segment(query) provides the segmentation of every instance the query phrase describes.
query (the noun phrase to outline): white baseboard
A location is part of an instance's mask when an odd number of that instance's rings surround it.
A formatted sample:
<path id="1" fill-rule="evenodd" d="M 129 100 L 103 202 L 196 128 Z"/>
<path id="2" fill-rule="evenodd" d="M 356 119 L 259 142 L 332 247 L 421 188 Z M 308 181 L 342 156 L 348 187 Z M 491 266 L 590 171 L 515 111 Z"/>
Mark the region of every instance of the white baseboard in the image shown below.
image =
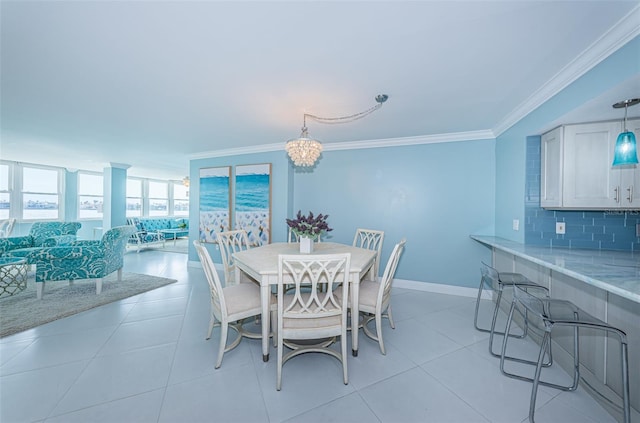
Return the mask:
<path id="1" fill-rule="evenodd" d="M 437 293 L 451 295 L 466 297 L 477 298 L 477 288 L 465 287 L 443 284 L 408 280 L 394 279 L 394 286 L 399 288 L 420 291 Z M 200 261 L 188 261 L 188 266 L 202 268 Z M 492 294 L 490 290 L 484 290 L 482 297 L 484 299 L 492 299 Z M 223 271 L 223 269 L 221 264 L 215 264 L 217 270 Z"/>
<path id="2" fill-rule="evenodd" d="M 467 297 L 476 298 L 478 294 L 478 289 L 474 288 L 457 286 L 445 284 L 415 281 L 408 280 L 394 279 L 393 286 L 398 288 L 429 292 L 460 296 Z M 482 298 L 485 299 L 492 299 L 491 291 L 484 290 Z"/>

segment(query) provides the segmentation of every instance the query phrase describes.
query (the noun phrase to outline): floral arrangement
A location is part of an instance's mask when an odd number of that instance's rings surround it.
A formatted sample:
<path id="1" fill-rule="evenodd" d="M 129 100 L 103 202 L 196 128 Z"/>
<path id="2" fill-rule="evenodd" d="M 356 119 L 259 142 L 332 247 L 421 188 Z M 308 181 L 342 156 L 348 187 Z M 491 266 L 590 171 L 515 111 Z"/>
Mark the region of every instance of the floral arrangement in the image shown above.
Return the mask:
<path id="1" fill-rule="evenodd" d="M 303 216 L 299 209 L 295 219 L 286 219 L 286 222 L 293 232 L 300 237 L 306 237 L 315 239 L 323 232 L 328 232 L 333 230 L 328 226 L 327 221 L 328 215 L 319 214 L 316 216 L 311 212 L 309 212 L 308 216 Z"/>

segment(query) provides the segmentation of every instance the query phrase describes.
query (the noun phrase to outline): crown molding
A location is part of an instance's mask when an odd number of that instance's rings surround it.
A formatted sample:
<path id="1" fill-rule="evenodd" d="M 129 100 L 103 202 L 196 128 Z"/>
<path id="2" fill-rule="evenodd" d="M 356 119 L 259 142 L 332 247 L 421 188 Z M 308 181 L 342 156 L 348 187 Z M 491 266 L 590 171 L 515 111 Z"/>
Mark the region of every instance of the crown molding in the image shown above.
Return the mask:
<path id="1" fill-rule="evenodd" d="M 358 141 L 329 143 L 323 143 L 323 151 L 331 151 L 376 148 L 406 146 L 437 143 L 467 141 L 474 140 L 495 139 L 495 136 L 491 130 L 481 130 L 479 131 L 474 131 L 428 135 L 420 136 Z M 270 152 L 277 151 L 284 151 L 284 147 L 285 143 L 275 143 L 256 146 L 210 151 L 193 154 L 188 156 L 190 160 L 199 159 L 240 155 Z"/>
<path id="2" fill-rule="evenodd" d="M 493 132 L 497 137 L 515 124 L 587 72 L 624 45 L 640 34 L 640 5 L 638 5 L 592 44 L 574 60 L 566 66 L 493 128 Z"/>
<path id="3" fill-rule="evenodd" d="M 333 143 L 323 144 L 323 150 L 328 151 L 374 148 L 395 147 L 439 143 L 489 139 L 494 139 L 495 136 L 491 130 L 474 131 L 417 136 L 372 140 Z"/>

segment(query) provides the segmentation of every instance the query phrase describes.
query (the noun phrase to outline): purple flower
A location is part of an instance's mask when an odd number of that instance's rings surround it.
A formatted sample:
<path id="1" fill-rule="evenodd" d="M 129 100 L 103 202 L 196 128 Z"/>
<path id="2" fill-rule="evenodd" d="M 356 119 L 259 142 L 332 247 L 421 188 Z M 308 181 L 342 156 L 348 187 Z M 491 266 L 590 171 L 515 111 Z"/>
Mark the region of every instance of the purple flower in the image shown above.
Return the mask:
<path id="1" fill-rule="evenodd" d="M 333 230 L 328 225 L 326 221 L 329 216 L 321 214 L 314 216 L 313 212 L 309 212 L 307 216 L 302 215 L 301 211 L 299 210 L 295 219 L 286 219 L 287 224 L 296 235 L 305 237 L 316 238 L 323 232 L 328 232 Z"/>

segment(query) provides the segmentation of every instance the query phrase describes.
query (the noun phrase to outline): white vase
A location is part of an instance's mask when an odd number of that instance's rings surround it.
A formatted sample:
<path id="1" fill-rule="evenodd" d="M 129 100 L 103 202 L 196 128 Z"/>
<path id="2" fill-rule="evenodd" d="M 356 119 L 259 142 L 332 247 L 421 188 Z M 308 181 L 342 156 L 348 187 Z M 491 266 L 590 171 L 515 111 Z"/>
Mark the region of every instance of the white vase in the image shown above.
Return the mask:
<path id="1" fill-rule="evenodd" d="M 300 239 L 300 252 L 303 253 L 308 254 L 313 252 L 313 249 L 314 243 L 312 238 L 301 236 Z"/>

